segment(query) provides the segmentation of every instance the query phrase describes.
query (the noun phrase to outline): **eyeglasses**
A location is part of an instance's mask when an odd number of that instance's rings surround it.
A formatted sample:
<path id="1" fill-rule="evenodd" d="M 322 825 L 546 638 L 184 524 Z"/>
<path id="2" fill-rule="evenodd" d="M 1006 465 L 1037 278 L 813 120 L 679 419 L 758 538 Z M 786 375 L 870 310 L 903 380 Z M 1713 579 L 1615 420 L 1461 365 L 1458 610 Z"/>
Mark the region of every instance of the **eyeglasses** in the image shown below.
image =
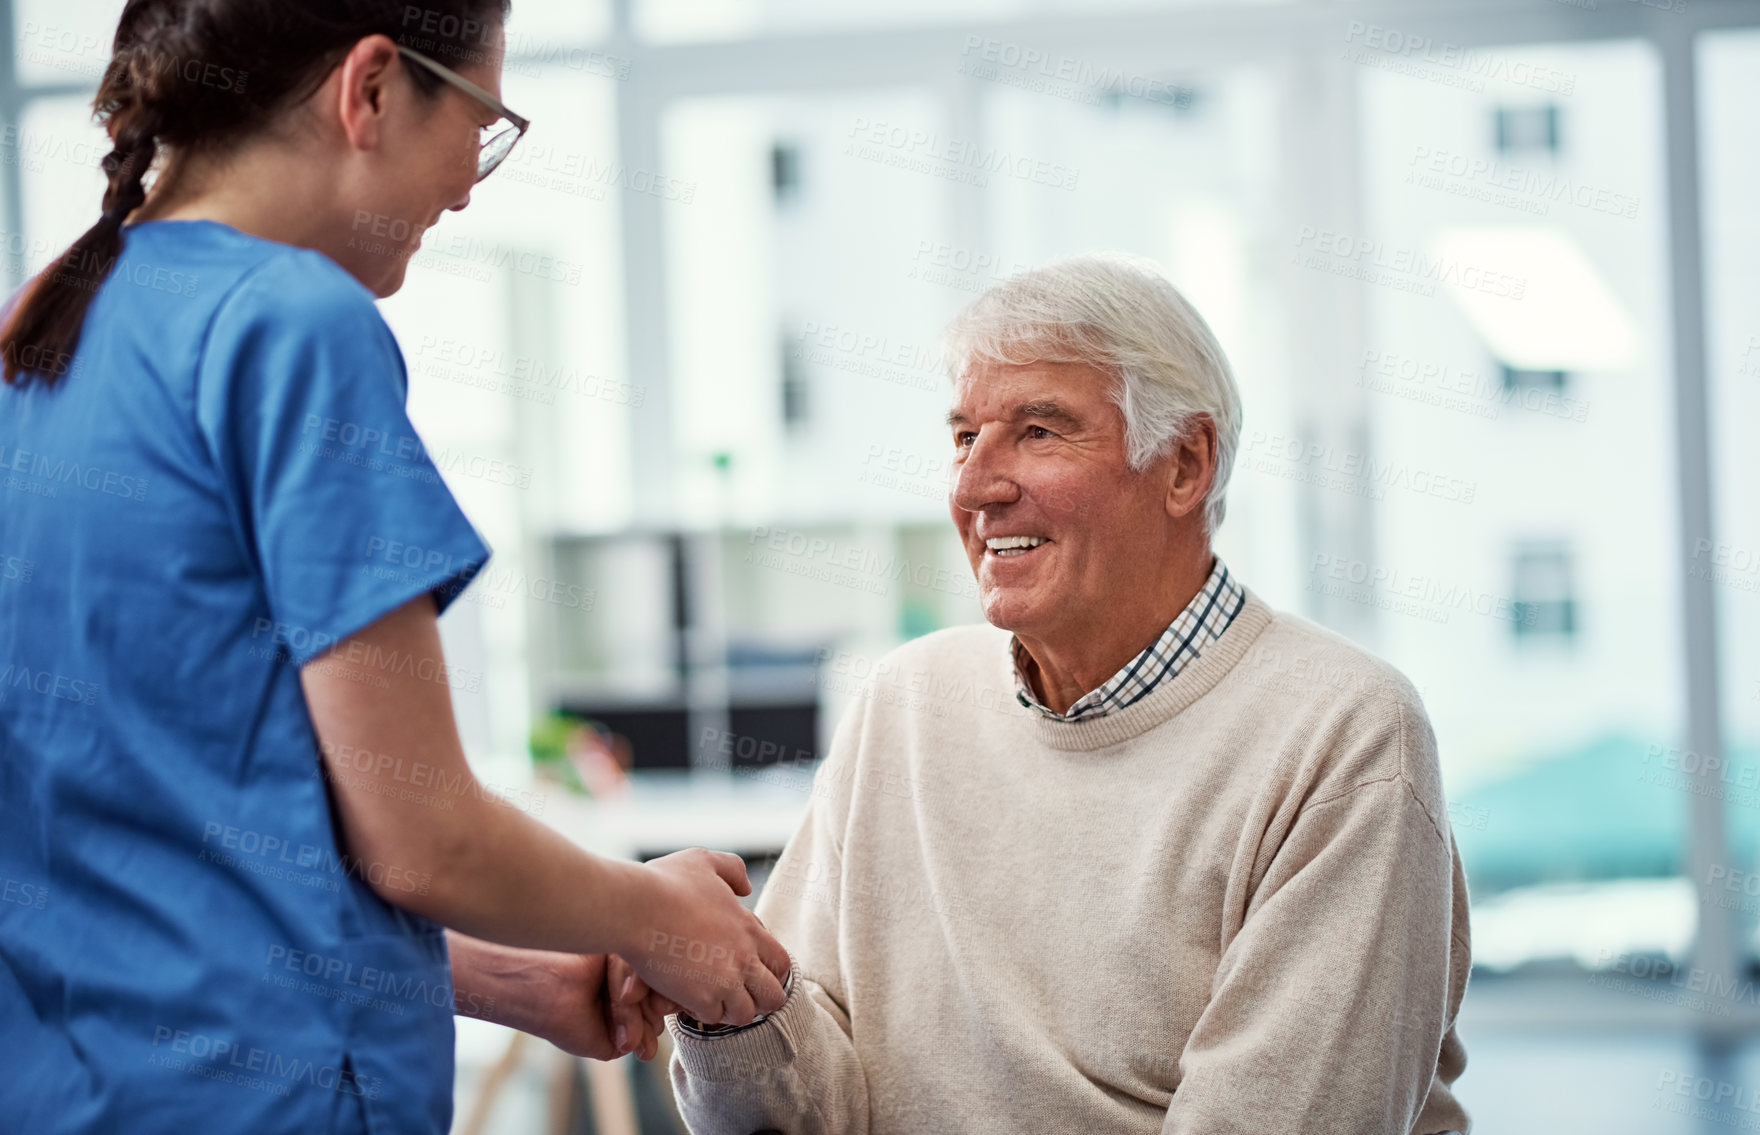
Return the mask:
<path id="1" fill-rule="evenodd" d="M 480 183 L 504 161 L 531 124 L 529 120 L 511 111 L 494 96 L 449 68 L 415 50 L 400 46 L 400 54 L 421 66 L 439 78 L 474 98 L 499 115 L 501 120 L 482 128 L 476 180 Z"/>

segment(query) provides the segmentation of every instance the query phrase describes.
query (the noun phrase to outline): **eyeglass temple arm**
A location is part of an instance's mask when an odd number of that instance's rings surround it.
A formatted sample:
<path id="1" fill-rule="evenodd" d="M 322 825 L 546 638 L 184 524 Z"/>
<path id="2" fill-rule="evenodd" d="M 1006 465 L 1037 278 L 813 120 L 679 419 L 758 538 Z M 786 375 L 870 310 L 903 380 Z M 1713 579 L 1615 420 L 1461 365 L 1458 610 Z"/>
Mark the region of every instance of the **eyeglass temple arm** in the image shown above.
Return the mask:
<path id="1" fill-rule="evenodd" d="M 522 132 L 529 129 L 530 121 L 507 108 L 500 100 L 481 87 L 441 64 L 412 49 L 400 45 L 398 49 L 401 55 L 409 58 L 440 78 L 478 99 L 508 119 Z"/>

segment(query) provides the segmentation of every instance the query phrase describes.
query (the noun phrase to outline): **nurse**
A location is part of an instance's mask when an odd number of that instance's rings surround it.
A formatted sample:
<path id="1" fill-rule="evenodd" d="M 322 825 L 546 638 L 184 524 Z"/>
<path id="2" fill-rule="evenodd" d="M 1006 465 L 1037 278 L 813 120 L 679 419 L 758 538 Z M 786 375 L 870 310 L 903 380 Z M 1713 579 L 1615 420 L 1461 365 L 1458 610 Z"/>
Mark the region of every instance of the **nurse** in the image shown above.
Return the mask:
<path id="1" fill-rule="evenodd" d="M 399 348 L 372 301 L 396 292 L 423 233 L 502 160 L 527 125 L 499 102 L 504 4 L 487 0 L 127 0 L 96 104 L 113 141 L 101 219 L 12 304 L 0 344 L 0 998 L 0 1129 L 34 1132 L 447 1132 L 451 1118 L 454 1008 L 538 1032 L 583 1055 L 652 1054 L 658 1015 L 677 1004 L 703 1020 L 737 1025 L 781 1006 L 789 957 L 735 897 L 750 890 L 738 858 L 696 849 L 639 866 L 596 858 L 483 790 L 472 777 L 454 728 L 450 690 L 476 679 L 446 669 L 435 620 L 489 556 L 431 464 L 405 412 L 407 376 Z M 631 966 L 654 995 L 609 1020 L 607 1006 Z"/>

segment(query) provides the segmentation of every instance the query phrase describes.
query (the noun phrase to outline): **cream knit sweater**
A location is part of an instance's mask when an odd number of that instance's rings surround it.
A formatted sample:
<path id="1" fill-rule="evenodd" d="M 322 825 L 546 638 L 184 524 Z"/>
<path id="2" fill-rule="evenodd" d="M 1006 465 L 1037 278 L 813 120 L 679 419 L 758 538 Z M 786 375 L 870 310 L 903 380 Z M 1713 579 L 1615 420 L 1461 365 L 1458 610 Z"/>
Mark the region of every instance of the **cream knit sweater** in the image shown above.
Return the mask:
<path id="1" fill-rule="evenodd" d="M 758 913 L 796 958 L 796 979 L 785 1007 L 754 1029 L 711 1040 L 680 1033 L 671 1072 L 685 1118 L 697 1135 L 997 1133 L 1179 1133 L 1183 1135 L 1405 1135 L 1467 1130 L 1467 1117 L 1449 1090 L 1466 1060 L 1453 1027 L 1470 968 L 1466 886 L 1446 817 L 1433 736 L 1415 691 L 1397 672 L 1335 634 L 1266 607 L 1252 592 L 1228 630 L 1186 669 L 1130 708 L 1078 724 L 1046 720 L 1015 702 L 1007 632 L 985 626 L 950 629 L 904 645 L 873 668 L 818 774 L 808 811 L 762 895 Z"/>

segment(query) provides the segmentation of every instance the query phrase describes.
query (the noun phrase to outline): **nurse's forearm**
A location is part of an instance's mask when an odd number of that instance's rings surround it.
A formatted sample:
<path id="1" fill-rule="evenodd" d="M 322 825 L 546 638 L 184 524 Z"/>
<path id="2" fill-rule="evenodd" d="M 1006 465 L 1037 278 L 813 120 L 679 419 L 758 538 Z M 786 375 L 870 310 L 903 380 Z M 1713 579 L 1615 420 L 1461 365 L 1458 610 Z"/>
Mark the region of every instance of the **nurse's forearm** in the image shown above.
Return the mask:
<path id="1" fill-rule="evenodd" d="M 588 954 L 630 951 L 639 943 L 642 899 L 638 867 L 592 855 L 530 817 L 501 803 L 474 779 L 458 740 L 432 603 L 425 598 L 386 617 L 302 671 L 303 685 L 352 868 L 387 901 L 476 937 L 515 946 Z"/>
<path id="2" fill-rule="evenodd" d="M 739 858 L 695 849 L 641 865 L 596 857 L 482 788 L 467 765 L 456 730 L 433 602 L 425 596 L 388 615 L 302 669 L 302 682 L 350 864 L 383 899 L 473 937 L 510 946 L 583 954 L 617 953 L 629 960 L 652 986 L 706 1021 L 739 1024 L 780 1005 L 788 955 L 736 899 L 750 890 Z M 681 968 L 681 955 L 696 964 Z"/>

